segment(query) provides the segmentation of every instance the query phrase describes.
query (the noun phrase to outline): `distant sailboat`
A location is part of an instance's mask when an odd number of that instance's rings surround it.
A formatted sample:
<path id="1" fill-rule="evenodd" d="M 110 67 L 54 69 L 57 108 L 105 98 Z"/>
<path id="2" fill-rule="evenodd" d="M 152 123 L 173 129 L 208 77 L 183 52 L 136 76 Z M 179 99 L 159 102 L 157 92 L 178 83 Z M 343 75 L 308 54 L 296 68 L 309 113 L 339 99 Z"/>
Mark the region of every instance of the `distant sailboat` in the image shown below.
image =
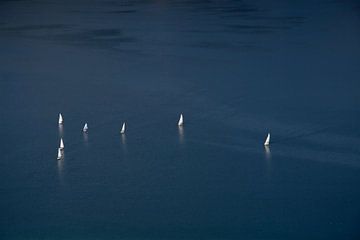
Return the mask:
<path id="1" fill-rule="evenodd" d="M 62 153 L 60 148 L 58 148 L 58 151 L 57 160 L 60 160 L 62 157 Z"/>
<path id="2" fill-rule="evenodd" d="M 88 130 L 88 124 L 86 122 L 83 128 L 83 132 L 87 132 Z"/>
<path id="3" fill-rule="evenodd" d="M 270 133 L 268 133 L 267 137 L 264 143 L 264 146 L 269 146 L 270 144 Z"/>
<path id="4" fill-rule="evenodd" d="M 122 126 L 122 128 L 120 132 L 122 134 L 126 133 L 125 132 L 126 126 L 125 121 Z"/>
<path id="5" fill-rule="evenodd" d="M 183 116 L 181 113 L 180 116 L 178 123 L 178 126 L 183 126 L 184 122 Z"/>
<path id="6" fill-rule="evenodd" d="M 58 122 L 59 124 L 63 124 L 63 118 L 61 113 L 59 113 L 59 118 Z"/>
<path id="7" fill-rule="evenodd" d="M 62 138 L 61 137 L 60 144 L 60 148 L 58 149 L 63 150 L 64 148 L 64 143 Z"/>

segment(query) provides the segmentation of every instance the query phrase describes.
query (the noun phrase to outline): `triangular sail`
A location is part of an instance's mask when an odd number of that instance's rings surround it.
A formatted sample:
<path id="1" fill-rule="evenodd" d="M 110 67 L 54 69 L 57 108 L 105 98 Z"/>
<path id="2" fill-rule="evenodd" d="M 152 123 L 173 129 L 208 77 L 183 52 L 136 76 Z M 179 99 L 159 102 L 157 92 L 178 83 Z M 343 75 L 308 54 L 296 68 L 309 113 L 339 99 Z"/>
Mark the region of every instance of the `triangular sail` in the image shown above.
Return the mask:
<path id="1" fill-rule="evenodd" d="M 270 133 L 268 133 L 267 137 L 264 143 L 265 146 L 269 146 L 270 142 Z"/>
<path id="2" fill-rule="evenodd" d="M 88 124 L 86 122 L 83 128 L 83 132 L 87 132 L 88 130 Z"/>
<path id="3" fill-rule="evenodd" d="M 63 123 L 63 118 L 61 112 L 59 115 L 58 123 L 61 124 Z"/>
<path id="4" fill-rule="evenodd" d="M 58 148 L 58 153 L 57 158 L 59 161 L 62 157 L 62 153 L 60 148 Z"/>
<path id="5" fill-rule="evenodd" d="M 60 148 L 61 150 L 64 149 L 64 143 L 62 138 L 61 137 L 60 144 Z"/>
<path id="6" fill-rule="evenodd" d="M 178 123 L 178 126 L 182 126 L 184 123 L 183 115 L 181 113 L 180 116 Z"/>
<path id="7" fill-rule="evenodd" d="M 122 126 L 121 133 L 124 134 L 125 132 L 126 126 L 125 121 Z"/>

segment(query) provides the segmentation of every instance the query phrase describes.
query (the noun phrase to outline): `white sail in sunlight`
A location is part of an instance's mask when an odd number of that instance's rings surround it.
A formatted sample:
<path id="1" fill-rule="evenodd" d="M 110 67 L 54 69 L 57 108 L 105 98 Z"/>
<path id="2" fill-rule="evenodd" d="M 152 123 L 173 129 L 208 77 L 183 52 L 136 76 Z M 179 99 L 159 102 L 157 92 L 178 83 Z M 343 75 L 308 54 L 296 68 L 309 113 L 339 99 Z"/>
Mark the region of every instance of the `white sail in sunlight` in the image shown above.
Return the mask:
<path id="1" fill-rule="evenodd" d="M 59 124 L 63 124 L 63 118 L 61 113 L 59 114 L 59 118 L 58 122 Z"/>
<path id="2" fill-rule="evenodd" d="M 184 122 L 183 115 L 181 114 L 178 122 L 178 126 L 182 126 Z"/>
<path id="3" fill-rule="evenodd" d="M 125 132 L 125 130 L 126 126 L 125 121 L 122 126 L 121 132 L 119 133 L 124 134 Z"/>
<path id="4" fill-rule="evenodd" d="M 270 133 L 268 133 L 267 137 L 264 143 L 264 146 L 269 146 L 270 144 Z"/>
<path id="5" fill-rule="evenodd" d="M 58 151 L 57 160 L 60 160 L 62 157 L 62 153 L 60 148 L 58 148 Z"/>
<path id="6" fill-rule="evenodd" d="M 83 132 L 87 132 L 88 130 L 88 124 L 86 122 L 83 128 Z"/>
<path id="7" fill-rule="evenodd" d="M 64 143 L 62 138 L 61 137 L 60 144 L 60 149 L 59 147 L 60 150 L 64 149 Z"/>

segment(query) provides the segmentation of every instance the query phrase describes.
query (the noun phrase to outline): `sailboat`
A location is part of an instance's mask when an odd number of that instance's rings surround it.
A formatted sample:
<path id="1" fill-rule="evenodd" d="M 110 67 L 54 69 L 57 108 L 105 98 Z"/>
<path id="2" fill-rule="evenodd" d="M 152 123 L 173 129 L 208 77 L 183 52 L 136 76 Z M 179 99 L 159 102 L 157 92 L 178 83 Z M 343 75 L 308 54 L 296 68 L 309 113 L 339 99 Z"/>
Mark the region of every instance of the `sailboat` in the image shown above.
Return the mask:
<path id="1" fill-rule="evenodd" d="M 264 143 L 264 146 L 269 146 L 270 144 L 270 133 L 268 133 L 267 137 Z"/>
<path id="2" fill-rule="evenodd" d="M 59 124 L 63 124 L 63 118 L 61 113 L 59 113 L 59 117 L 58 122 Z"/>
<path id="3" fill-rule="evenodd" d="M 60 141 L 60 145 L 59 149 L 62 150 L 64 149 L 64 143 L 62 137 Z"/>
<path id="4" fill-rule="evenodd" d="M 183 117 L 183 116 L 181 113 L 180 116 L 178 123 L 178 126 L 182 126 L 184 122 Z"/>
<path id="5" fill-rule="evenodd" d="M 88 124 L 86 122 L 83 128 L 83 132 L 87 132 L 88 130 Z"/>
<path id="6" fill-rule="evenodd" d="M 126 126 L 125 121 L 122 126 L 122 128 L 120 132 L 122 134 L 126 133 L 125 132 L 125 130 Z"/>
<path id="7" fill-rule="evenodd" d="M 60 148 L 58 148 L 58 151 L 57 160 L 60 160 L 62 157 L 62 153 Z"/>

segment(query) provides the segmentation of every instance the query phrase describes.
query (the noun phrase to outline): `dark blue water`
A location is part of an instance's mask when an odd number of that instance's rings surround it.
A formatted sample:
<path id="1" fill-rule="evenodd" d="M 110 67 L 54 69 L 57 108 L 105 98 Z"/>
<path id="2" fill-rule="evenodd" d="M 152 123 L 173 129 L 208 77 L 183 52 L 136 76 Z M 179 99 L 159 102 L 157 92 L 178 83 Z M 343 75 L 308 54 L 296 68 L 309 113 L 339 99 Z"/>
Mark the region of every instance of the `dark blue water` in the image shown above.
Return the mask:
<path id="1" fill-rule="evenodd" d="M 0 239 L 360 239 L 360 6 L 359 1 L 264 1 L 61 1 L 0 1 Z M 56 161 L 60 135 L 65 139 L 65 155 L 63 160 Z M 272 132 L 272 144 L 268 150 L 262 146 L 267 133 Z M 176 124 L 181 111 L 186 119 L 184 129 L 178 129 Z M 57 119 L 60 111 L 65 118 L 63 129 L 58 128 Z M 125 136 L 118 133 L 124 120 L 129 125 Z M 89 125 L 89 133 L 85 136 L 81 130 L 86 121 Z"/>

